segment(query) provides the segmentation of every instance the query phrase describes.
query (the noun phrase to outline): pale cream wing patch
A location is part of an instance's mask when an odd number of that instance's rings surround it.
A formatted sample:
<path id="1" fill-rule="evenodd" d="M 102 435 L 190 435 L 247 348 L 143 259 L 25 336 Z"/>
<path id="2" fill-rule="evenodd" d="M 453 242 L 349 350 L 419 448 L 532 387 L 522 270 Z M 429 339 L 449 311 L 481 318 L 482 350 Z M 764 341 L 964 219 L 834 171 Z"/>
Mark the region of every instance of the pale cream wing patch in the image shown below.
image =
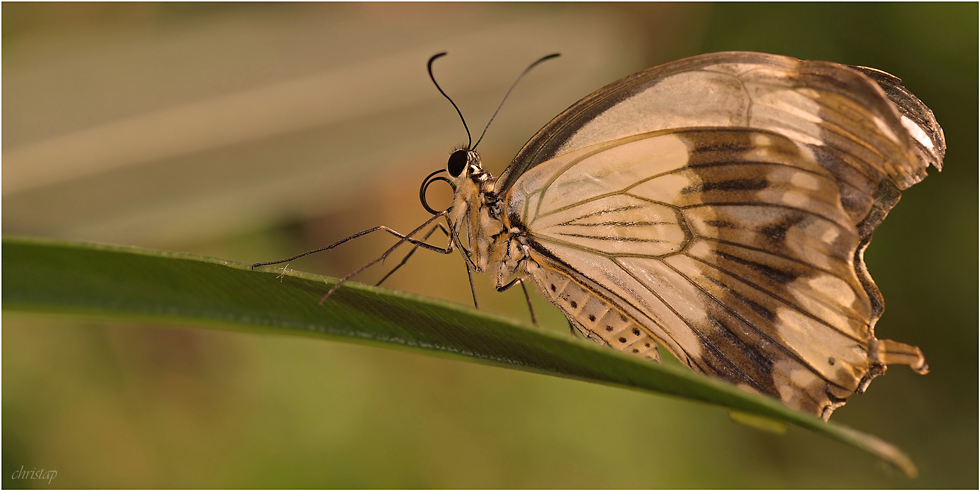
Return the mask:
<path id="1" fill-rule="evenodd" d="M 836 176 L 815 159 L 810 149 L 774 133 L 737 129 L 691 129 L 639 135 L 581 149 L 535 167 L 519 180 L 507 198 L 509 222 L 526 231 L 535 264 L 528 272 L 540 288 L 571 318 L 583 319 L 567 302 L 547 291 L 560 282 L 563 289 L 588 291 L 598 302 L 624 314 L 692 368 L 782 400 L 786 405 L 825 417 L 880 370 L 881 361 L 868 353 L 879 344 L 872 331 L 875 314 L 868 289 L 856 269 L 855 258 L 863 236 L 843 205 Z M 611 347 L 628 351 L 633 344 L 604 333 L 601 323 L 583 326 Z"/>

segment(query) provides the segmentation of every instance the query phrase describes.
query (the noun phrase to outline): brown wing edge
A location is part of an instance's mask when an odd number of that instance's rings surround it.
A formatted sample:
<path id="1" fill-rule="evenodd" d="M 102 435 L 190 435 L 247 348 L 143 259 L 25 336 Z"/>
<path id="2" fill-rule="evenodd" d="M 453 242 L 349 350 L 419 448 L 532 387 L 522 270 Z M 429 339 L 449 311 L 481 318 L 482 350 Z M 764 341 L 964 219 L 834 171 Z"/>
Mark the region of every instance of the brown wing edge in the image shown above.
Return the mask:
<path id="1" fill-rule="evenodd" d="M 901 79 L 886 72 L 874 68 L 859 66 L 849 66 L 860 72 L 878 84 L 892 103 L 898 108 L 900 114 L 908 118 L 921 129 L 932 140 L 933 148 L 929 148 L 914 138 L 917 156 L 925 167 L 932 166 L 941 171 L 946 149 L 944 134 L 933 113 L 926 105 L 901 84 Z"/>
<path id="2" fill-rule="evenodd" d="M 868 349 L 869 370 L 859 383 L 856 393 L 863 393 L 875 377 L 882 375 L 886 372 L 888 364 L 906 364 L 915 372 L 923 375 L 928 373 L 928 366 L 920 348 L 887 339 L 880 340 L 875 337 L 874 329 L 877 322 L 884 312 L 884 301 L 883 296 L 871 276 L 864 261 L 864 253 L 872 239 L 873 231 L 884 219 L 890 209 L 896 205 L 900 198 L 900 190 L 888 179 L 882 181 L 876 193 L 873 207 L 863 221 L 857 225 L 861 240 L 855 251 L 853 263 L 855 273 L 865 290 L 871 304 L 871 316 L 869 326 L 872 336 Z M 834 408 L 822 415 L 827 421 Z"/>
<path id="3" fill-rule="evenodd" d="M 895 106 L 899 113 L 921 129 L 931 141 L 932 147 L 928 147 L 916 138 L 912 138 L 916 155 L 924 169 L 931 165 L 941 172 L 946 149 L 944 133 L 933 113 L 926 105 L 901 84 L 901 79 L 881 70 L 859 66 L 850 66 L 875 82 Z M 871 242 L 874 229 L 883 221 L 887 214 L 898 202 L 901 196 L 901 191 L 911 186 L 893 182 L 887 179 L 881 182 L 874 198 L 874 205 L 867 215 L 857 226 L 861 240 L 854 257 L 855 272 L 864 287 L 871 302 L 872 314 L 869 325 L 874 337 L 874 326 L 885 310 L 883 296 L 871 276 L 864 261 L 864 252 Z M 886 339 L 882 340 L 873 337 L 868 350 L 869 370 L 859 384 L 857 393 L 863 393 L 874 378 L 885 373 L 888 364 L 906 364 L 916 373 L 927 374 L 929 369 L 922 351 L 917 347 Z"/>

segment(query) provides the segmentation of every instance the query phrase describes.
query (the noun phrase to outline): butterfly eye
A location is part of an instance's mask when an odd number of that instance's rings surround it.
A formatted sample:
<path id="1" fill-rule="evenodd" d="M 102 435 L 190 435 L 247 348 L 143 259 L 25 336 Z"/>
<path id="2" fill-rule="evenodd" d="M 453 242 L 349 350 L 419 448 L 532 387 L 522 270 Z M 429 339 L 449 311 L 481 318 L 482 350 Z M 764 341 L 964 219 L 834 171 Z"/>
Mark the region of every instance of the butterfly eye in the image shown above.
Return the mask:
<path id="1" fill-rule="evenodd" d="M 458 177 L 463 171 L 468 161 L 468 150 L 457 150 L 451 154 L 448 161 L 447 168 L 448 171 L 452 177 Z"/>

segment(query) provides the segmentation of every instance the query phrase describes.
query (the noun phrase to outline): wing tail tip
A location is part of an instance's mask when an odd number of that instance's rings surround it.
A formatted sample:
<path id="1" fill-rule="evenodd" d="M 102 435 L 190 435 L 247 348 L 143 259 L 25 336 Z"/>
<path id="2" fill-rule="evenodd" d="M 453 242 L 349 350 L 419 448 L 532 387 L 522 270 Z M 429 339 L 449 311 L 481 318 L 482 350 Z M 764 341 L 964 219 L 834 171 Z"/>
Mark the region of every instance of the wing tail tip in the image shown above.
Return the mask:
<path id="1" fill-rule="evenodd" d="M 875 340 L 871 343 L 869 357 L 873 364 L 887 365 L 894 364 L 907 365 L 916 373 L 924 375 L 930 371 L 923 353 L 919 347 L 891 340 L 885 339 L 883 340 Z"/>

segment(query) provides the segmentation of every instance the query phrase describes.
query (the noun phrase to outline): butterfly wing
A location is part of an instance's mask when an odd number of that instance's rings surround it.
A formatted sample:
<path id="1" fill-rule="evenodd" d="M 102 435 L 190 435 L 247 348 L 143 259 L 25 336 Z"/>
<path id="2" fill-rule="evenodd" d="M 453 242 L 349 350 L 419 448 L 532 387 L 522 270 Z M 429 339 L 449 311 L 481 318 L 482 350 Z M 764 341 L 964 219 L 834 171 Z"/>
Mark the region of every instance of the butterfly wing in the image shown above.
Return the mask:
<path id="1" fill-rule="evenodd" d="M 875 338 L 873 328 L 884 307 L 881 296 L 862 263 L 873 230 L 899 199 L 899 191 L 924 178 L 926 165 L 939 166 L 945 146 L 934 118 L 912 95 L 895 90 L 893 98 L 905 97 L 907 112 L 900 111 L 879 85 L 858 71 L 839 65 L 749 53 L 727 53 L 694 58 L 639 73 L 597 92 L 565 111 L 529 142 L 497 184 L 506 197 L 508 222 L 528 236 L 534 266 L 527 269 L 541 290 L 555 302 L 578 327 L 603 342 L 625 351 L 636 346 L 627 329 L 592 321 L 552 287 L 557 281 L 573 292 L 586 291 L 588 302 L 623 314 L 694 369 L 778 398 L 789 406 L 826 417 L 852 393 L 860 391 L 890 363 L 905 363 L 924 373 L 926 364 L 918 348 Z"/>
<path id="2" fill-rule="evenodd" d="M 569 151 L 627 136 L 668 129 L 692 127 L 747 127 L 773 131 L 805 144 L 834 147 L 857 158 L 843 162 L 870 179 L 885 174 L 901 190 L 923 179 L 928 165 L 940 168 L 945 151 L 944 135 L 930 109 L 902 86 L 898 78 L 874 68 L 846 66 L 830 62 L 806 61 L 784 56 L 749 52 L 721 52 L 692 57 L 645 70 L 603 87 L 562 112 L 530 139 L 498 179 L 496 190 L 502 196 L 528 169 Z"/>

